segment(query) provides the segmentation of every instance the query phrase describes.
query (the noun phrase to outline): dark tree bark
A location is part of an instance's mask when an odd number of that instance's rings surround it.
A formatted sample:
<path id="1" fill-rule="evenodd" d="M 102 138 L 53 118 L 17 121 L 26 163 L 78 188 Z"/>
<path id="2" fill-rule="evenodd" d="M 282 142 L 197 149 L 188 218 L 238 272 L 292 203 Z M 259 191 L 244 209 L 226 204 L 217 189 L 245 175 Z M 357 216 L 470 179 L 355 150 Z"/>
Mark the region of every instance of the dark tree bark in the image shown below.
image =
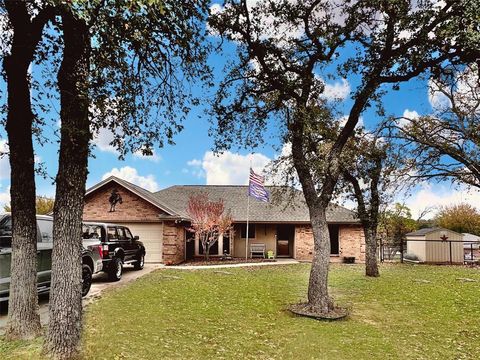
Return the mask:
<path id="1" fill-rule="evenodd" d="M 365 241 L 366 246 L 365 257 L 365 272 L 366 276 L 371 277 L 379 277 L 380 275 L 378 267 L 377 254 L 377 231 L 376 227 L 368 229 L 364 227 Z"/>
<path id="2" fill-rule="evenodd" d="M 327 220 L 326 219 L 326 210 L 331 198 L 329 195 L 318 196 L 315 185 L 309 165 L 305 156 L 304 130 L 305 120 L 298 117 L 290 126 L 292 145 L 292 155 L 293 163 L 298 175 L 309 211 L 314 239 L 314 255 L 310 274 L 308 292 L 308 304 L 312 311 L 319 313 L 327 313 L 333 309 L 334 304 L 328 293 L 328 280 L 330 257 L 330 240 Z M 333 179 L 327 176 L 323 185 L 329 189 L 334 187 L 336 182 L 332 183 Z"/>
<path id="3" fill-rule="evenodd" d="M 38 312 L 37 281 L 37 229 L 36 225 L 34 152 L 32 138 L 32 128 L 34 117 L 31 107 L 28 68 L 33 60 L 36 48 L 41 38 L 44 26 L 52 14 L 51 8 L 47 8 L 41 11 L 32 21 L 24 1 L 5 1 L 5 6 L 13 33 L 13 40 L 10 54 L 5 56 L 3 64 L 7 81 L 8 109 L 6 128 L 8 137 L 11 172 L 11 209 L 13 224 L 12 243 L 11 279 L 10 286 L 8 322 L 5 335 L 10 339 L 22 339 L 36 337 L 40 331 L 40 320 Z"/>
<path id="4" fill-rule="evenodd" d="M 58 75 L 61 104 L 61 138 L 59 158 L 59 167 L 56 179 L 56 199 L 54 207 L 54 214 L 52 266 L 52 287 L 49 314 L 49 329 L 45 348 L 54 358 L 65 359 L 73 358 L 78 354 L 82 325 L 81 273 L 82 221 L 90 135 L 88 112 L 88 85 L 90 40 L 88 27 L 83 19 L 74 16 L 68 6 L 61 10 L 63 29 L 64 51 L 62 63 Z"/>

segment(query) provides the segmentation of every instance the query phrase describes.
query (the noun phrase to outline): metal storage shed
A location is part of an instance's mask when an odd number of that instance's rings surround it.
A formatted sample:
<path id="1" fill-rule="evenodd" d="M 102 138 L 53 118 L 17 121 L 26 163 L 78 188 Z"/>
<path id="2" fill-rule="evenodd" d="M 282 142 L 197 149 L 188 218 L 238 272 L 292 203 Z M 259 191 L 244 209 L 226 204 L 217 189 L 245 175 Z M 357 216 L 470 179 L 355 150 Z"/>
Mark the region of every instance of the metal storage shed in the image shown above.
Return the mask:
<path id="1" fill-rule="evenodd" d="M 464 260 L 463 238 L 463 234 L 446 229 L 437 227 L 438 228 L 427 228 L 406 234 L 407 248 L 407 253 L 416 255 L 420 262 L 431 263 L 450 263 L 463 264 Z"/>

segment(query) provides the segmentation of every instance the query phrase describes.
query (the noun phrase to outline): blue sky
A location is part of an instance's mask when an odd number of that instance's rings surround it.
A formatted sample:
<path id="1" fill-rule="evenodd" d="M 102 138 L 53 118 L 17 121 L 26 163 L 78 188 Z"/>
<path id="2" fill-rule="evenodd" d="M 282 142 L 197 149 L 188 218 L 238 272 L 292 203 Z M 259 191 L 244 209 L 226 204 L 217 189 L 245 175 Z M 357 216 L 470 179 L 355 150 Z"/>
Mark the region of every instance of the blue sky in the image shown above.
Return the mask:
<path id="1" fill-rule="evenodd" d="M 256 149 L 252 156 L 246 150 L 235 149 L 220 156 L 216 156 L 210 152 L 214 141 L 208 136 L 209 122 L 204 112 L 206 105 L 204 100 L 201 106 L 194 108 L 184 123 L 184 130 L 175 138 L 176 146 L 167 145 L 162 149 L 156 148 L 153 158 L 129 154 L 124 161 L 120 161 L 115 151 L 109 144 L 108 131 L 103 131 L 94 141 L 95 147 L 92 153 L 96 156 L 89 159 L 89 171 L 87 187 L 94 185 L 110 174 L 116 175 L 153 191 L 177 184 L 247 184 L 249 161 L 258 172 L 278 153 L 269 145 Z M 382 101 L 388 114 L 402 116 L 406 111 L 424 114 L 431 112 L 431 102 L 437 100 L 429 96 L 428 81 L 424 79 L 415 79 L 401 86 L 400 91 L 389 91 Z M 414 215 L 429 205 L 442 205 L 467 201 L 475 205 L 480 201 L 480 195 L 476 192 L 465 189 L 452 189 L 449 184 L 423 183 L 416 187 L 411 197 L 407 199 L 398 198 L 412 208 Z M 51 109 L 49 115 L 50 119 L 44 129 L 44 134 L 50 141 L 41 146 L 37 143 L 35 147 L 38 161 L 44 164 L 50 178 L 37 177 L 37 195 L 53 196 L 55 191 L 53 181 L 57 168 L 57 156 L 58 146 L 56 133 L 58 129 L 58 104 L 45 101 Z M 344 106 L 346 110 L 350 101 L 348 97 L 349 93 L 359 83 L 354 77 L 346 79 L 339 78 L 327 82 L 327 94 L 344 98 Z M 9 171 L 8 160 L 5 155 L 0 161 L 0 206 L 9 201 Z M 226 46 L 226 53 L 222 55 L 211 55 L 209 63 L 214 68 L 216 79 L 221 78 L 226 59 L 235 55 L 233 46 Z M 372 109 L 363 114 L 363 122 L 368 127 L 378 122 Z M 4 129 L 0 127 L 0 151 L 6 149 L 6 135 Z M 205 100 L 213 95 L 214 88 L 208 93 L 202 93 Z M 1 81 L 0 89 L 5 90 L 5 84 Z M 0 100 L 6 102 L 4 95 Z"/>

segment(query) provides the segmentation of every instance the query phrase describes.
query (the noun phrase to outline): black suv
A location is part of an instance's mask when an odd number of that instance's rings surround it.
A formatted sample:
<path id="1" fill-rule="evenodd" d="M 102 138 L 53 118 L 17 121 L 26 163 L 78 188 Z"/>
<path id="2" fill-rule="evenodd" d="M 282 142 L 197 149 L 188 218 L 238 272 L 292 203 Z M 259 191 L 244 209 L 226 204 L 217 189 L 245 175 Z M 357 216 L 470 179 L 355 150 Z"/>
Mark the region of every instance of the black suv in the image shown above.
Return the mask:
<path id="1" fill-rule="evenodd" d="M 103 262 L 103 271 L 107 273 L 111 281 L 119 281 L 122 276 L 124 264 L 133 264 L 135 270 L 140 270 L 144 268 L 145 248 L 142 242 L 140 242 L 138 236 L 133 237 L 127 226 L 112 224 L 102 223 L 84 222 L 83 227 L 83 240 L 93 239 L 97 239 L 101 241 L 101 255 Z"/>
<path id="2" fill-rule="evenodd" d="M 51 279 L 51 259 L 53 243 L 53 236 L 52 232 L 53 224 L 53 217 L 42 215 L 37 215 L 37 233 L 38 237 L 37 242 L 37 290 L 39 294 L 49 292 Z M 9 296 L 10 278 L 12 230 L 12 218 L 10 214 L 0 215 L 0 302 L 4 301 L 8 301 Z M 89 291 L 92 283 L 92 275 L 98 272 L 102 269 L 102 260 L 100 256 L 101 248 L 101 242 L 93 240 L 87 241 L 83 241 L 82 258 L 82 296 L 86 296 Z"/>

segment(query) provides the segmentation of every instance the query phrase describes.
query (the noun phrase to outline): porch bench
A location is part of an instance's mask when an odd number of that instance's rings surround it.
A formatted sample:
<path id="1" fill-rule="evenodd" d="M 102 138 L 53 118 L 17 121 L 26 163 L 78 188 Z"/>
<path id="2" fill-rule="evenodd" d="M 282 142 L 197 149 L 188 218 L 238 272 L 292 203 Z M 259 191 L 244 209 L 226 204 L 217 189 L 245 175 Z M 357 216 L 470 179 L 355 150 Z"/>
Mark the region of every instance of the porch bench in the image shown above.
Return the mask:
<path id="1" fill-rule="evenodd" d="M 255 253 L 257 256 L 261 256 L 263 258 L 265 258 L 266 245 L 262 243 L 253 243 L 255 244 L 250 244 L 250 257 L 253 258 Z"/>

